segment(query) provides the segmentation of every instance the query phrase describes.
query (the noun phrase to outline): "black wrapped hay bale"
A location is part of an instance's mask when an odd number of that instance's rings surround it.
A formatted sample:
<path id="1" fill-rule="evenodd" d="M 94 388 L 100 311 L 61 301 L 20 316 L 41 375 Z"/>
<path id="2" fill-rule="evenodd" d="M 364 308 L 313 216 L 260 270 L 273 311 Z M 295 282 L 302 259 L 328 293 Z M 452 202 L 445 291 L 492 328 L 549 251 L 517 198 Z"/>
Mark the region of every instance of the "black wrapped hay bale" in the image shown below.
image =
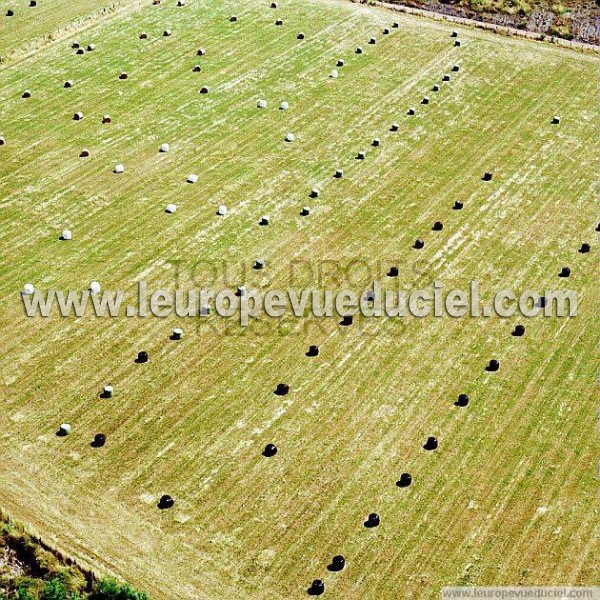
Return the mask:
<path id="1" fill-rule="evenodd" d="M 265 446 L 265 447 L 262 453 L 263 456 L 268 457 L 272 457 L 276 455 L 278 451 L 277 447 L 274 444 L 270 443 Z"/>
<path id="2" fill-rule="evenodd" d="M 437 449 L 438 447 L 438 442 L 437 438 L 433 436 L 429 436 L 423 446 L 424 449 L 428 451 L 432 451 Z"/>

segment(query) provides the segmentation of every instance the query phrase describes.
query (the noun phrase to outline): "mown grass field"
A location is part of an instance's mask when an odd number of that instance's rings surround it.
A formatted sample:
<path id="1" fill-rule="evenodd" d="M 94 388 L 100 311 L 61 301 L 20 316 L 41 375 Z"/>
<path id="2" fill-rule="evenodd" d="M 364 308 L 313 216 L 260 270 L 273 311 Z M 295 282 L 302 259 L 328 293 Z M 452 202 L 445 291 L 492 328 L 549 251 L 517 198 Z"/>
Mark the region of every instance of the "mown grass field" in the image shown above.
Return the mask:
<path id="1" fill-rule="evenodd" d="M 0 16 L 0 133 L 7 141 L 0 149 L 0 319 L 4 338 L 0 371 L 0 504 L 11 516 L 84 565 L 124 577 L 156 598 L 303 598 L 312 579 L 324 578 L 327 598 L 437 598 L 442 585 L 591 585 L 598 582 L 597 429 L 597 209 L 597 56 L 460 28 L 461 48 L 452 46 L 451 26 L 343 2 L 282 0 L 274 11 L 266 0 L 230 1 L 189 0 L 187 7 L 124 0 L 104 14 L 92 0 L 28 9 L 25 0 L 0 0 L 0 14 L 19 7 L 18 26 Z M 575 319 L 527 319 L 524 338 L 509 335 L 518 319 L 412 319 L 340 328 L 336 319 L 280 323 L 264 318 L 243 331 L 231 323 L 213 330 L 199 319 L 25 319 L 19 292 L 27 281 L 39 288 L 84 289 L 95 279 L 108 289 L 132 290 L 141 278 L 154 287 L 206 283 L 211 265 L 230 264 L 225 284 L 274 289 L 295 285 L 318 285 L 308 268 L 324 261 L 364 259 L 373 269 L 352 271 L 352 282 L 361 289 L 394 264 L 399 267 L 398 287 L 420 287 L 440 278 L 449 289 L 478 278 L 486 290 L 571 288 L 579 293 L 579 314 Z M 346 556 L 345 571 L 329 574 L 326 567 L 334 553 Z M 155 504 L 164 493 L 175 497 L 175 508 L 160 512 Z M 414 485 L 402 490 L 394 484 L 403 470 L 412 473 Z M 428 435 L 438 436 L 440 449 L 428 453 L 420 447 Z M 70 47 L 74 39 L 97 49 L 78 57 Z M 362 527 L 370 511 L 382 516 L 378 529 Z M 323 286 L 333 287 L 341 272 L 330 265 Z M 336 81 L 327 77 L 339 57 L 347 61 Z M 99 430 L 108 436 L 104 449 L 89 447 Z M 452 406 L 461 391 L 472 398 L 467 409 Z M 290 395 L 278 397 L 272 392 L 281 381 L 291 385 Z M 74 427 L 68 438 L 54 436 L 62 421 Z M 269 441 L 280 447 L 274 458 L 260 456 Z M 150 351 L 149 364 L 133 364 L 138 350 Z M 174 325 L 185 329 L 182 342 L 168 340 Z M 502 361 L 497 374 L 483 370 L 491 357 Z M 309 343 L 321 346 L 319 358 L 304 357 Z M 109 382 L 116 390 L 112 400 L 97 397 Z M 40 9 L 43 19 L 33 23 L 21 13 Z M 386 37 L 380 32 L 395 19 L 401 26 Z M 262 273 L 250 268 L 259 256 L 268 262 Z M 66 226 L 74 232 L 68 244 L 57 239 Z M 589 255 L 576 252 L 583 241 L 593 245 Z M 570 279 L 556 277 L 563 266 L 572 267 Z M 214 214 L 221 203 L 230 209 L 225 219 Z M 256 225 L 265 213 L 272 218 L 269 228 Z M 416 237 L 426 240 L 424 250 L 411 249 Z M 188 173 L 199 174 L 198 184 L 185 184 Z M 307 219 L 298 215 L 305 204 L 314 209 Z M 179 208 L 172 216 L 163 212 L 170 201 Z M 444 221 L 444 231 L 430 231 L 435 220 Z M 492 182 L 481 182 L 483 171 L 494 171 Z M 307 198 L 314 185 L 322 190 L 318 199 Z M 113 174 L 116 163 L 126 164 L 125 174 Z M 260 97 L 270 102 L 266 110 L 255 108 Z M 345 169 L 341 181 L 331 178 L 336 168 Z M 465 201 L 463 211 L 451 210 L 455 200 Z M 286 132 L 295 132 L 295 143 L 283 142 Z M 78 123 L 70 119 L 80 109 L 86 117 Z M 158 154 L 162 142 L 170 143 L 170 153 Z M 364 148 L 366 161 L 353 159 Z"/>

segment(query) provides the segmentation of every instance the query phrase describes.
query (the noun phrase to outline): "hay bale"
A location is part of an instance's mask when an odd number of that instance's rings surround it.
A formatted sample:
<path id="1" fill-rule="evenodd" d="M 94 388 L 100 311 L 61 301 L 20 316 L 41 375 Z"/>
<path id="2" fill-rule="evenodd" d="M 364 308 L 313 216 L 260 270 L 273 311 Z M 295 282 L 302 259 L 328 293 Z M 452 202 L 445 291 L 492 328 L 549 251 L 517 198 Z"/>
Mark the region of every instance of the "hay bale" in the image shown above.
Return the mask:
<path id="1" fill-rule="evenodd" d="M 189 174 L 186 181 L 187 181 L 187 183 L 193 184 L 197 183 L 198 179 L 199 179 L 198 175 L 191 173 L 193 174 Z"/>
<path id="2" fill-rule="evenodd" d="M 63 87 L 67 89 L 72 88 L 74 84 L 74 81 L 72 80 L 66 80 Z"/>
<path id="3" fill-rule="evenodd" d="M 461 41 L 457 39 L 457 40 L 454 41 L 454 46 L 456 47 L 460 47 L 461 45 Z"/>
<path id="4" fill-rule="evenodd" d="M 305 355 L 308 357 L 315 357 L 319 355 L 319 347 L 315 345 L 311 345 Z"/>
<path id="5" fill-rule="evenodd" d="M 26 90 L 22 93 L 21 97 L 24 99 L 26 99 L 31 98 L 32 94 L 30 90 Z"/>
<path id="6" fill-rule="evenodd" d="M 178 7 L 182 7 L 186 6 L 186 0 L 179 0 L 177 1 L 177 5 Z"/>
<path id="7" fill-rule="evenodd" d="M 359 160 L 364 160 L 366 157 L 366 152 L 364 151 L 359 151 L 356 156 L 356 159 Z"/>
<path id="8" fill-rule="evenodd" d="M 323 594 L 325 590 L 325 586 L 324 582 L 320 579 L 315 579 L 311 584 L 308 590 L 308 594 L 312 596 L 318 596 Z"/>
<path id="9" fill-rule="evenodd" d="M 125 71 L 121 71 L 121 73 L 119 75 L 119 80 L 126 80 L 128 79 L 128 75 Z"/>
<path id="10" fill-rule="evenodd" d="M 170 148 L 170 145 L 167 143 L 162 143 L 159 149 L 160 154 L 161 153 L 165 153 L 169 152 Z"/>
<path id="11" fill-rule="evenodd" d="M 560 272 L 559 275 L 559 277 L 564 278 L 568 278 L 571 274 L 571 269 L 568 267 L 563 267 Z"/>
<path id="12" fill-rule="evenodd" d="M 111 398 L 113 397 L 114 392 L 114 388 L 110 385 L 106 385 L 105 387 L 104 385 L 102 392 L 100 393 L 100 397 L 104 399 Z"/>
<path id="13" fill-rule="evenodd" d="M 429 104 L 430 100 L 428 96 L 424 96 L 421 102 L 421 104 L 425 105 Z"/>
<path id="14" fill-rule="evenodd" d="M 71 45 L 72 50 L 73 49 L 77 49 L 80 48 L 80 43 L 77 41 L 73 41 Z"/>
<path id="15" fill-rule="evenodd" d="M 432 87 L 432 91 L 434 92 L 438 92 L 440 89 L 440 88 L 439 84 L 434 84 Z"/>
<path id="16" fill-rule="evenodd" d="M 276 455 L 278 451 L 277 447 L 274 444 L 270 443 L 265 446 L 265 447 L 262 453 L 264 457 L 272 457 Z"/>
<path id="17" fill-rule="evenodd" d="M 236 15 L 232 15 L 229 19 L 230 22 L 237 22 L 238 18 Z"/>
<path id="18" fill-rule="evenodd" d="M 453 206 L 453 210 L 462 210 L 464 205 L 463 206 L 463 202 L 459 201 L 455 201 L 454 205 Z"/>
<path id="19" fill-rule="evenodd" d="M 277 3 L 275 2 L 271 2 L 270 7 L 270 8 L 275 9 L 278 7 Z"/>
<path id="20" fill-rule="evenodd" d="M 595 230 L 596 232 L 600 232 L 600 224 L 599 222 L 596 226 Z"/>
<path id="21" fill-rule="evenodd" d="M 330 72 L 329 77 L 329 78 L 336 79 L 339 77 L 339 72 L 336 70 L 338 69 L 334 69 Z"/>
<path id="22" fill-rule="evenodd" d="M 552 119 L 552 124 L 559 124 L 560 122 L 560 117 L 556 116 L 555 115 Z"/>
<path id="23" fill-rule="evenodd" d="M 485 368 L 486 371 L 490 372 L 494 372 L 498 371 L 500 367 L 500 363 L 499 361 L 495 359 L 491 359 L 488 364 Z"/>
<path id="24" fill-rule="evenodd" d="M 460 70 L 460 66 L 458 64 L 454 64 L 456 65 L 453 65 L 452 70 L 454 72 L 458 72 Z"/>
<path id="25" fill-rule="evenodd" d="M 92 281 L 89 286 L 88 291 L 91 293 L 99 293 L 101 289 L 100 283 L 97 281 Z"/>
<path id="26" fill-rule="evenodd" d="M 83 112 L 79 111 L 73 115 L 72 120 L 77 121 L 83 120 L 84 116 Z"/>
<path id="27" fill-rule="evenodd" d="M 29 5 L 29 7 L 36 7 L 37 5 L 37 0 L 30 0 Z"/>
<path id="28" fill-rule="evenodd" d="M 436 437 L 432 436 L 431 436 L 429 437 L 428 437 L 424 445 L 423 446 L 424 449 L 430 451 L 434 450 L 438 448 L 438 441 Z"/>
<path id="29" fill-rule="evenodd" d="M 451 37 L 455 38 L 458 37 L 458 32 L 457 30 L 453 30 L 451 33 Z"/>
<path id="30" fill-rule="evenodd" d="M 164 37 L 168 37 L 172 35 L 172 33 L 170 29 L 167 29 L 163 31 L 163 35 Z"/>
<path id="31" fill-rule="evenodd" d="M 2 136 L 0 136 L 0 146 L 6 145 L 5 144 L 6 142 L 4 137 Z"/>
<path id="32" fill-rule="evenodd" d="M 397 132 L 399 129 L 399 125 L 397 122 L 393 122 L 390 127 L 390 131 L 395 132 Z"/>
<path id="33" fill-rule="evenodd" d="M 112 121 L 111 117 L 108 115 L 104 115 L 102 119 L 102 124 L 110 124 Z"/>
<path id="34" fill-rule="evenodd" d="M 425 243 L 422 239 L 417 239 L 414 243 L 413 248 L 417 249 L 421 249 L 424 247 Z"/>
<path id="35" fill-rule="evenodd" d="M 117 164 L 114 169 L 114 173 L 119 174 L 123 173 L 125 172 L 125 168 L 123 164 Z"/>
<path id="36" fill-rule="evenodd" d="M 257 259 L 255 260 L 253 265 L 253 269 L 257 270 L 261 270 L 264 269 L 265 265 L 265 260 L 261 258 L 262 259 Z"/>
<path id="37" fill-rule="evenodd" d="M 386 35 L 390 34 L 390 29 L 386 27 L 383 30 L 383 35 Z"/>
<path id="38" fill-rule="evenodd" d="M 165 211 L 166 213 L 171 214 L 176 212 L 177 208 L 175 204 L 174 204 L 171 203 L 166 206 Z"/>
<path id="39" fill-rule="evenodd" d="M 338 572 L 344 569 L 345 565 L 345 559 L 343 555 L 337 555 L 332 558 L 331 564 L 327 567 L 329 571 Z"/>
<path id="40" fill-rule="evenodd" d="M 378 514 L 376 513 L 370 513 L 364 523 L 364 526 L 368 528 L 373 528 L 379 526 L 380 522 L 380 518 Z"/>
<path id="41" fill-rule="evenodd" d="M 388 277 L 398 277 L 399 273 L 399 271 L 398 267 L 394 266 L 392 266 L 389 270 L 387 274 Z"/>
<path id="42" fill-rule="evenodd" d="M 207 53 L 206 52 L 204 48 L 199 48 L 197 51 L 197 55 L 199 56 L 203 56 Z"/>
<path id="43" fill-rule="evenodd" d="M 343 169 L 337 169 L 334 174 L 334 178 L 338 178 L 338 179 L 343 177 Z"/>
<path id="44" fill-rule="evenodd" d="M 485 172 L 482 178 L 483 181 L 491 181 L 493 177 L 493 174 L 490 172 Z"/>
<path id="45" fill-rule="evenodd" d="M 440 221 L 436 221 L 433 226 L 432 229 L 434 231 L 439 231 L 443 230 L 443 223 Z"/>
<path id="46" fill-rule="evenodd" d="M 372 37 L 370 38 L 368 43 L 372 45 L 375 44 L 376 44 L 376 38 Z"/>
<path id="47" fill-rule="evenodd" d="M 58 436 L 63 437 L 64 437 L 70 434 L 72 430 L 71 425 L 67 423 L 62 423 L 59 427 L 59 429 L 57 433 Z"/>
<path id="48" fill-rule="evenodd" d="M 407 115 L 415 115 L 416 111 L 415 108 L 411 107 L 407 110 Z"/>
<path id="49" fill-rule="evenodd" d="M 443 83 L 444 82 L 446 82 L 450 81 L 451 78 L 449 74 L 444 74 L 442 78 Z"/>
<path id="50" fill-rule="evenodd" d="M 100 448 L 104 446 L 106 442 L 106 435 L 102 433 L 98 433 L 94 436 L 93 440 L 90 445 L 95 448 Z"/>
<path id="51" fill-rule="evenodd" d="M 139 39 L 141 40 L 145 40 L 149 37 L 148 36 L 146 32 L 141 32 L 139 35 Z"/>
<path id="52" fill-rule="evenodd" d="M 192 71 L 195 72 L 201 72 L 201 70 L 202 70 L 200 65 L 196 64 L 193 68 Z"/>
<path id="53" fill-rule="evenodd" d="M 337 59 L 336 66 L 338 67 L 342 67 L 346 64 L 345 63 L 344 59 Z"/>
<path id="54" fill-rule="evenodd" d="M 14 11 L 12 9 L 8 9 L 6 13 L 6 17 L 10 17 L 14 16 Z"/>
<path id="55" fill-rule="evenodd" d="M 268 226 L 270 223 L 270 217 L 268 216 L 262 216 L 259 220 L 259 226 Z"/>
<path id="56" fill-rule="evenodd" d="M 161 496 L 161 497 L 157 505 L 158 509 L 164 510 L 172 508 L 174 506 L 174 502 L 173 498 L 169 495 L 164 494 L 166 495 Z"/>
<path id="57" fill-rule="evenodd" d="M 89 52 L 91 52 L 95 50 L 95 44 L 89 44 L 86 49 Z"/>
<path id="58" fill-rule="evenodd" d="M 176 341 L 181 340 L 183 336 L 183 330 L 180 328 L 174 328 L 170 337 L 171 340 Z"/>
<path id="59" fill-rule="evenodd" d="M 278 383 L 274 392 L 274 394 L 278 395 L 279 396 L 284 396 L 288 394 L 290 390 L 290 386 L 287 384 L 282 383 Z"/>
<path id="60" fill-rule="evenodd" d="M 71 230 L 67 229 L 64 229 L 61 234 L 60 239 L 60 240 L 65 241 L 67 241 L 72 240 L 72 234 Z"/>
<path id="61" fill-rule="evenodd" d="M 84 52 L 83 48 L 80 48 L 76 50 L 75 54 L 78 55 L 83 55 L 84 53 Z"/>
<path id="62" fill-rule="evenodd" d="M 277 26 L 281 26 L 283 25 L 283 21 L 282 19 L 278 19 L 275 21 L 275 25 Z"/>
<path id="63" fill-rule="evenodd" d="M 280 104 L 279 109 L 282 110 L 288 110 L 289 108 L 289 103 L 286 101 L 282 101 Z"/>
<path id="64" fill-rule="evenodd" d="M 161 4 L 161 0 L 153 0 L 153 3 L 151 3 L 155 6 L 157 6 Z"/>
<path id="65" fill-rule="evenodd" d="M 340 325 L 345 327 L 350 326 L 352 325 L 353 321 L 353 315 L 349 314 L 345 314 L 347 315 L 344 315 L 341 322 L 340 321 Z"/>
<path id="66" fill-rule="evenodd" d="M 267 101 L 263 99 L 260 99 L 258 103 L 258 108 L 263 109 L 267 108 Z"/>
<path id="67" fill-rule="evenodd" d="M 285 137 L 285 141 L 287 142 L 291 142 L 295 141 L 295 135 L 292 133 L 287 133 Z"/>
<path id="68" fill-rule="evenodd" d="M 583 243 L 579 249 L 578 252 L 583 254 L 584 253 L 589 253 L 591 248 L 589 243 Z M 1 146 L 1 142 L 0 144 Z"/>
<path id="69" fill-rule="evenodd" d="M 148 362 L 149 360 L 149 356 L 147 351 L 141 351 L 137 353 L 137 356 L 134 362 L 138 364 L 143 364 Z"/>
<path id="70" fill-rule="evenodd" d="M 399 479 L 396 483 L 397 486 L 403 488 L 408 487 L 410 486 L 412 482 L 412 478 L 411 474 L 407 473 L 402 473 Z"/>
<path id="71" fill-rule="evenodd" d="M 203 86 L 200 90 L 200 93 L 203 94 L 208 94 L 209 92 L 209 88 L 207 86 Z"/>
<path id="72" fill-rule="evenodd" d="M 300 40 L 304 40 L 305 38 L 305 34 L 303 32 L 299 32 L 297 35 L 297 39 Z"/>
<path id="73" fill-rule="evenodd" d="M 469 396 L 464 393 L 460 393 L 458 397 L 454 404 L 458 407 L 466 407 L 469 403 Z"/>
<path id="74" fill-rule="evenodd" d="M 310 215 L 311 211 L 310 207 L 303 207 L 301 210 L 300 215 L 303 216 L 308 216 Z"/>
<path id="75" fill-rule="evenodd" d="M 79 157 L 81 158 L 85 158 L 90 156 L 90 151 L 87 149 L 85 148 L 80 152 Z"/>
<path id="76" fill-rule="evenodd" d="M 511 335 L 515 337 L 520 337 L 524 335 L 525 333 L 525 326 L 521 325 L 516 325 Z"/>
<path id="77" fill-rule="evenodd" d="M 394 23 L 393 21 L 392 28 L 399 28 L 400 25 L 399 22 L 395 21 Z"/>
<path id="78" fill-rule="evenodd" d="M 320 194 L 320 190 L 317 188 L 312 188 L 309 195 L 311 199 L 312 198 L 318 198 Z"/>
<path id="79" fill-rule="evenodd" d="M 378 138 L 374 138 L 371 145 L 374 147 L 376 147 L 380 146 L 380 139 Z"/>
<path id="80" fill-rule="evenodd" d="M 363 52 L 364 52 L 362 47 L 360 46 L 358 46 L 355 51 L 356 54 L 363 54 Z"/>
<path id="81" fill-rule="evenodd" d="M 220 205 L 217 211 L 217 215 L 221 216 L 225 216 L 227 214 L 228 210 L 226 206 L 224 205 Z"/>
<path id="82" fill-rule="evenodd" d="M 35 290 L 33 284 L 28 283 L 24 285 L 23 288 L 22 294 L 25 295 L 31 295 L 33 294 Z"/>

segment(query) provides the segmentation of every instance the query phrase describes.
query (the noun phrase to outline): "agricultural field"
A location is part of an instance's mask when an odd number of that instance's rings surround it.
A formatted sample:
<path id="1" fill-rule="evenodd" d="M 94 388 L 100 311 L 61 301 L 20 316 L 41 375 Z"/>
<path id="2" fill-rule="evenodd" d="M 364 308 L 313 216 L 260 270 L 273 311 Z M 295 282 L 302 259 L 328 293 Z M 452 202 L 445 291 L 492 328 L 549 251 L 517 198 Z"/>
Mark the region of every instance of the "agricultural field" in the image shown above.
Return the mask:
<path id="1" fill-rule="evenodd" d="M 127 580 L 156 599 L 304 598 L 313 579 L 323 579 L 326 599 L 438 598 L 443 585 L 593 585 L 598 583 L 597 424 L 598 251 L 597 244 L 597 55 L 334 0 L 280 0 L 274 10 L 268 0 L 190 0 L 181 8 L 175 0 L 101 2 L 0 0 L 0 35 L 0 323 L 3 335 L 0 369 L 0 508 L 39 538 L 90 571 Z M 340 327 L 339 319 L 259 317 L 246 328 L 213 314 L 207 318 L 25 317 L 20 292 L 28 282 L 41 289 L 85 290 L 92 281 L 133 294 L 142 278 L 152 289 L 241 286 L 265 290 L 309 287 L 365 289 L 377 278 L 401 288 L 422 287 L 440 279 L 449 290 L 479 279 L 483 289 L 573 289 L 579 297 L 577 318 L 356 319 L 351 327 Z M 347 559 L 342 572 L 327 570 L 333 555 Z M 165 493 L 176 501 L 168 511 L 156 506 Z M 421 447 L 429 435 L 440 441 L 434 453 Z M 362 525 L 373 511 L 382 519 L 378 528 Z M 403 472 L 413 475 L 409 488 L 396 485 Z M 107 437 L 101 449 L 89 444 L 100 431 Z M 269 442 L 279 447 L 275 457 L 261 455 Z M 282 381 L 291 387 L 284 397 L 272 393 Z M 518 322 L 527 325 L 524 337 L 510 335 Z M 61 422 L 72 426 L 69 436 L 55 435 Z M 501 361 L 497 373 L 484 370 L 491 358 Z M 462 392 L 471 400 L 466 408 L 453 405 Z M 305 357 L 309 345 L 319 345 L 319 357 Z M 133 362 L 139 351 L 149 352 L 147 364 Z M 168 339 L 176 326 L 185 332 L 180 341 Z M 111 398 L 98 397 L 106 384 L 115 388 Z M 251 268 L 257 257 L 265 260 L 264 270 Z M 268 228 L 257 225 L 263 214 L 271 217 Z M 570 278 L 557 277 L 564 266 L 571 268 Z M 58 239 L 68 227 L 72 240 Z M 400 276 L 385 278 L 394 265 Z"/>

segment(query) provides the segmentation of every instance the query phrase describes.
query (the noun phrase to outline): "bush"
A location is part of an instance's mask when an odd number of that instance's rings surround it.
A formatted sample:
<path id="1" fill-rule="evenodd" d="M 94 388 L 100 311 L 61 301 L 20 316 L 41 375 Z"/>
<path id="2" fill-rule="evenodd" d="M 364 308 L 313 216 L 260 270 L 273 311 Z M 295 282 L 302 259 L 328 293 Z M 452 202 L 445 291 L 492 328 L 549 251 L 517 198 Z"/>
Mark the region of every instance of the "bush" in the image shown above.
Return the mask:
<path id="1" fill-rule="evenodd" d="M 115 579 L 111 578 L 106 578 L 98 583 L 95 589 L 90 596 L 90 600 L 149 600 L 149 596 L 144 592 L 136 590 L 127 583 L 121 583 Z"/>
<path id="2" fill-rule="evenodd" d="M 45 582 L 41 593 L 39 597 L 40 600 L 79 600 L 80 596 L 77 594 L 72 592 L 62 578 L 57 577 Z"/>

